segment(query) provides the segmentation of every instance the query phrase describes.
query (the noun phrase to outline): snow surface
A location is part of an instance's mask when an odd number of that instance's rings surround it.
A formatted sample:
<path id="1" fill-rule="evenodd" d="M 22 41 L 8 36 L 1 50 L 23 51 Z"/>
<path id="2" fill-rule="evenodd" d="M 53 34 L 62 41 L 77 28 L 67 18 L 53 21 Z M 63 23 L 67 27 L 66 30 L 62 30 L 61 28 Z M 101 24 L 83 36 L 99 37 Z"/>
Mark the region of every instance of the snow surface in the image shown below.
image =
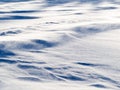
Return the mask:
<path id="1" fill-rule="evenodd" d="M 120 0 L 0 0 L 0 90 L 120 90 L 120 28 Z"/>

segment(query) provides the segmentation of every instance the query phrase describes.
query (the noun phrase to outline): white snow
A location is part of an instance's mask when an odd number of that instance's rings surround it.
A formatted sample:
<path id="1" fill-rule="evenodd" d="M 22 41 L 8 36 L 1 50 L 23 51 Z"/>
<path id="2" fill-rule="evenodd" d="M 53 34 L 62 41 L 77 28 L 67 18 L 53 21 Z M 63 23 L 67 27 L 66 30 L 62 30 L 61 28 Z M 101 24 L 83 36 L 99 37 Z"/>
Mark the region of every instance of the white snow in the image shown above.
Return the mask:
<path id="1" fill-rule="evenodd" d="M 120 49 L 120 11 L 120 0 L 63 0 L 65 1 L 57 0 L 0 0 L 0 62 L 0 90 L 62 90 L 120 90 Z"/>

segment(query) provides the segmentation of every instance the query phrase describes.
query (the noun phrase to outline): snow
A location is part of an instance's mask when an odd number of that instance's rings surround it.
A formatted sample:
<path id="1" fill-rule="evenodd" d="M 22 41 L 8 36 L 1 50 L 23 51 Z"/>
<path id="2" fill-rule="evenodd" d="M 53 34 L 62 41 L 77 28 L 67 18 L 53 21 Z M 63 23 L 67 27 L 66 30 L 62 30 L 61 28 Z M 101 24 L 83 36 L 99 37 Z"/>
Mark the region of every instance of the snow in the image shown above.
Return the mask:
<path id="1" fill-rule="evenodd" d="M 0 0 L 0 62 L 0 90 L 57 90 L 55 89 L 62 90 L 120 90 L 120 60 L 120 48 L 119 50 L 120 42 L 120 11 L 120 0 L 58 0 Z"/>

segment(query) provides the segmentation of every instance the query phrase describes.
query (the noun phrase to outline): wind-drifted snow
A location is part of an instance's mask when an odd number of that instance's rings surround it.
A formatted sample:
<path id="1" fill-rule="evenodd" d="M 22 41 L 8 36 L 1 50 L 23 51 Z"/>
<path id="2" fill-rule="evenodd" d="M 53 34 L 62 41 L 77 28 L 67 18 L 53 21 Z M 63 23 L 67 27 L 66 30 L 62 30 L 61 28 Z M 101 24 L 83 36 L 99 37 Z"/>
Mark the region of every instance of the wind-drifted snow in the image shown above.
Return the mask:
<path id="1" fill-rule="evenodd" d="M 120 0 L 0 0 L 0 90 L 62 90 L 119 90 L 120 88 L 120 47 Z"/>

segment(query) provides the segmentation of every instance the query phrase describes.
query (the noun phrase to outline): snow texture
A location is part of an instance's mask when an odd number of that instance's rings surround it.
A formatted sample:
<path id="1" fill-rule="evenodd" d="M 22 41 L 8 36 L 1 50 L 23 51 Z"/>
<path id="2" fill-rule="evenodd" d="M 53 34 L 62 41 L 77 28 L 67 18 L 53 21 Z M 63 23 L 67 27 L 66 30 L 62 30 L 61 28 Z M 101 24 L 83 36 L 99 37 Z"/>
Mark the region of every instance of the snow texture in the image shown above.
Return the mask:
<path id="1" fill-rule="evenodd" d="M 120 0 L 0 0 L 0 90 L 120 90 Z"/>

